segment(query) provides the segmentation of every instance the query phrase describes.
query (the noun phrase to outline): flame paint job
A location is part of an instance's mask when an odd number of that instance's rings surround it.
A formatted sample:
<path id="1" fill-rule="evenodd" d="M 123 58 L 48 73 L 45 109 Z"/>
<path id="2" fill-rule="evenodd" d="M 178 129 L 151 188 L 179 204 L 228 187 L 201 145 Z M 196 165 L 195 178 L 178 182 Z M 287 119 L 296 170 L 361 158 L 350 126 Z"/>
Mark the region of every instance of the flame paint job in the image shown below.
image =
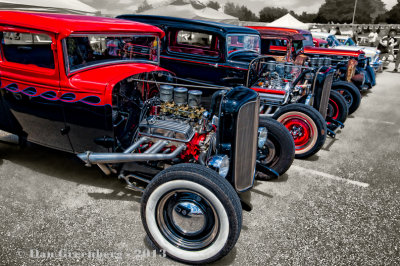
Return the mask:
<path id="1" fill-rule="evenodd" d="M 88 150 L 101 151 L 106 150 L 96 140 L 114 136 L 111 114 L 112 110 L 112 90 L 119 81 L 137 74 L 166 70 L 154 64 L 125 62 L 112 63 L 79 70 L 71 74 L 66 74 L 62 39 L 73 33 L 109 34 L 133 33 L 159 36 L 161 38 L 165 35 L 159 28 L 145 24 L 124 20 L 96 17 L 54 14 L 0 11 L 0 30 L 30 33 L 43 33 L 49 35 L 52 41 L 51 49 L 54 55 L 54 69 L 44 68 L 29 64 L 24 64 L 9 62 L 0 57 L 0 128 L 25 137 L 30 141 L 43 145 L 62 150 L 76 152 L 83 152 Z"/>

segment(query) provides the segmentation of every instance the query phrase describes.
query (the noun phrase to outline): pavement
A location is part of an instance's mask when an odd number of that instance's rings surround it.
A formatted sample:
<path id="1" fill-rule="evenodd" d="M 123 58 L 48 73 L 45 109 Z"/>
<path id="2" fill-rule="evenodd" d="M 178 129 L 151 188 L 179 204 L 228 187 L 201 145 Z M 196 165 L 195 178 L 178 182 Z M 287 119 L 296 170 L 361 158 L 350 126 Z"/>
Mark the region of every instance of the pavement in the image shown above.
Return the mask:
<path id="1" fill-rule="evenodd" d="M 377 86 L 363 95 L 361 107 L 345 122 L 346 127 L 338 133 L 336 139 L 328 139 L 322 151 L 307 160 L 296 160 L 287 174 L 272 182 L 257 182 L 252 192 L 253 212 L 244 212 L 243 226 L 241 235 L 234 249 L 216 265 L 400 265 L 400 255 L 400 75 L 389 70 L 377 76 Z M 33 145 L 23 148 L 10 144 L 0 144 L 0 265 L 178 265 L 180 264 L 154 253 L 146 243 L 140 216 L 140 194 L 126 189 L 119 181 L 111 177 L 104 177 L 95 168 L 86 168 L 73 156 Z M 11 138 L 0 132 L 1 137 Z"/>

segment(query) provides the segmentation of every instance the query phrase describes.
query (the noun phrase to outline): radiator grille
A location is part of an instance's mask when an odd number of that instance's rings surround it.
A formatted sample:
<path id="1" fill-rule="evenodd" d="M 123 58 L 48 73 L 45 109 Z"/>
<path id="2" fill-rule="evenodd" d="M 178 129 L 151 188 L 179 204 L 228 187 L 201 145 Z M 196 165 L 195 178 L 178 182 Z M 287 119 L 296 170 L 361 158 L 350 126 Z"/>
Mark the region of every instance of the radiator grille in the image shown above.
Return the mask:
<path id="1" fill-rule="evenodd" d="M 320 101 L 319 111 L 323 117 L 324 118 L 326 118 L 330 95 L 331 88 L 333 80 L 333 73 L 329 73 L 331 74 L 328 74 L 324 82 L 323 89 Z"/>
<path id="2" fill-rule="evenodd" d="M 237 116 L 235 150 L 235 155 L 234 174 L 236 190 L 239 191 L 244 191 L 252 187 L 254 179 L 257 146 L 259 115 L 259 107 L 260 103 L 258 99 L 243 105 Z"/>

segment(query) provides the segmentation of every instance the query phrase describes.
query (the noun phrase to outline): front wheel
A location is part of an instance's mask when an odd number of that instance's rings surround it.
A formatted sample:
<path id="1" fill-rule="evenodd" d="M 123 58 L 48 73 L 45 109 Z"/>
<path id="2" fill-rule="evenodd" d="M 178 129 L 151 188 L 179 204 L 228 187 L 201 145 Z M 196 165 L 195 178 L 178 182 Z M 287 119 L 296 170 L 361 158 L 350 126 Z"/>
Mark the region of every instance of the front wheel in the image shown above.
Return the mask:
<path id="1" fill-rule="evenodd" d="M 339 122 L 343 123 L 346 121 L 348 114 L 348 107 L 346 102 L 344 98 L 339 92 L 335 91 L 331 91 L 329 100 L 328 104 L 327 117 L 329 117 Z M 331 127 L 331 124 L 328 123 L 328 127 Z"/>
<path id="2" fill-rule="evenodd" d="M 213 262 L 227 255 L 236 243 L 241 231 L 242 217 L 242 211 L 239 197 L 229 182 L 210 169 L 196 164 L 179 164 L 171 167 L 159 173 L 146 188 L 142 198 L 141 214 L 144 227 L 152 243 L 160 250 L 175 260 L 191 264 L 203 264 Z"/>
<path id="3" fill-rule="evenodd" d="M 326 122 L 320 113 L 312 107 L 304 104 L 295 103 L 280 107 L 272 117 L 284 125 L 290 132 L 294 140 L 296 152 L 295 153 L 295 158 L 306 158 L 318 152 L 322 147 L 326 140 L 327 132 Z"/>
<path id="4" fill-rule="evenodd" d="M 332 84 L 332 90 L 337 91 L 345 98 L 347 105 L 348 103 L 349 110 L 348 114 L 351 114 L 357 110 L 360 105 L 361 101 L 361 94 L 358 88 L 352 83 L 345 81 L 337 81 Z"/>
<path id="5" fill-rule="evenodd" d="M 294 159 L 295 153 L 295 147 L 293 138 L 286 128 L 282 124 L 275 120 L 271 118 L 260 116 L 259 126 L 267 128 L 268 134 L 267 140 L 264 146 L 260 149 L 258 149 L 258 153 L 260 158 L 261 163 L 277 172 L 280 176 L 288 170 L 292 164 Z M 265 173 L 259 172 L 257 174 L 257 178 L 263 180 L 268 180 L 272 178 L 272 177 Z"/>

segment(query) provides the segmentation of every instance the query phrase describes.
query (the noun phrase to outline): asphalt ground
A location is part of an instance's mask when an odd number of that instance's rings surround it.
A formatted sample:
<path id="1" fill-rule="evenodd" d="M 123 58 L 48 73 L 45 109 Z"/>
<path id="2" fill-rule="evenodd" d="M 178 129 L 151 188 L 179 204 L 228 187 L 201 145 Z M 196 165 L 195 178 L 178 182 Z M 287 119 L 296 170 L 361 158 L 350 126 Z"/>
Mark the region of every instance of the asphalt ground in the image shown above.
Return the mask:
<path id="1" fill-rule="evenodd" d="M 253 212 L 244 212 L 243 228 L 237 244 L 230 254 L 215 265 L 396 265 L 400 264 L 400 97 L 400 74 L 387 71 L 378 75 L 376 86 L 363 96 L 361 107 L 346 122 L 346 127 L 338 133 L 336 139 L 328 139 L 323 149 L 316 155 L 306 160 L 296 160 L 287 174 L 272 182 L 257 182 L 252 193 Z M 145 234 L 140 217 L 140 194 L 126 189 L 117 179 L 101 176 L 95 168 L 86 168 L 75 158 L 67 154 L 32 145 L 22 149 L 14 145 L 0 143 L 0 265 L 173 265 L 178 263 L 153 253 L 145 240 Z"/>

